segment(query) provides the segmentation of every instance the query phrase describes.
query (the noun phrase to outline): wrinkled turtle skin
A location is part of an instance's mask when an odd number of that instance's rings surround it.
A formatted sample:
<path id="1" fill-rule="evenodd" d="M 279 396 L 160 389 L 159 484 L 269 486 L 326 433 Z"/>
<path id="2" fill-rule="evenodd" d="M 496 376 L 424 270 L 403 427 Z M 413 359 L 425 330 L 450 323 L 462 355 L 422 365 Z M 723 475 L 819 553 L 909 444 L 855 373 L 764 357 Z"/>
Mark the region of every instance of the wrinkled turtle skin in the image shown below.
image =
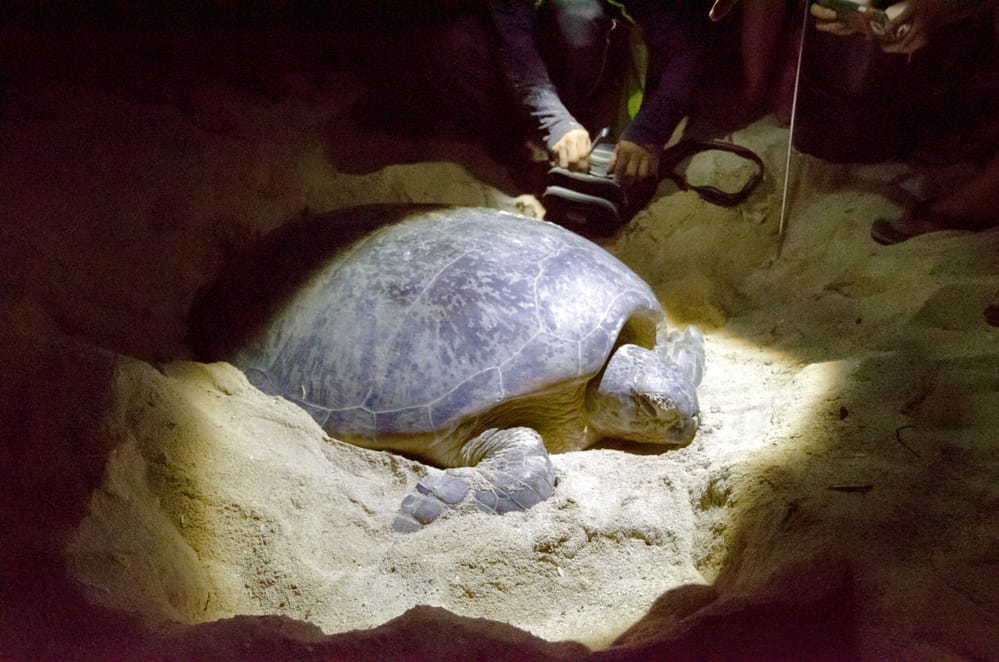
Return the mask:
<path id="1" fill-rule="evenodd" d="M 698 410 L 696 390 L 704 365 L 702 337 L 696 329 L 673 333 L 657 348 L 657 326 L 662 332 L 663 312 L 651 289 L 634 272 L 599 246 L 557 225 L 489 209 L 381 206 L 344 210 L 295 222 L 264 238 L 256 252 L 232 266 L 196 304 L 192 314 L 191 343 L 200 359 L 232 361 L 261 391 L 285 397 L 307 410 L 331 436 L 368 448 L 398 451 L 448 469 L 430 474 L 404 502 L 393 526 L 400 531 L 416 530 L 452 507 L 503 512 L 526 509 L 552 495 L 555 476 L 547 453 L 578 450 L 606 437 L 670 446 L 688 444 L 697 428 Z"/>

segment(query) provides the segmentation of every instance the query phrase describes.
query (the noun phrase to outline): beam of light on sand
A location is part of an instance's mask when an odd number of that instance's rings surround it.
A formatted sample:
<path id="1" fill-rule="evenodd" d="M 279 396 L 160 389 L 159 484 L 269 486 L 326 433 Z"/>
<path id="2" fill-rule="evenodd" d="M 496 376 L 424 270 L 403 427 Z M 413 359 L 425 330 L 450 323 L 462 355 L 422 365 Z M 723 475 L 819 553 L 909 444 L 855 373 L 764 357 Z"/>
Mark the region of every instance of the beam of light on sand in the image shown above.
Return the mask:
<path id="1" fill-rule="evenodd" d="M 417 476 L 417 465 L 392 455 L 326 441 L 307 415 L 283 400 L 262 396 L 229 366 L 177 363 L 159 371 L 135 361 L 120 373 L 118 410 L 110 413 L 120 440 L 106 471 L 103 487 L 92 496 L 91 512 L 66 551 L 74 574 L 101 603 L 159 618 L 192 623 L 242 614 L 280 614 L 313 622 L 329 633 L 376 626 L 419 604 L 440 606 L 459 614 L 505 621 L 550 640 L 573 639 L 601 648 L 638 619 L 663 592 L 687 583 L 710 583 L 725 542 L 711 539 L 710 523 L 698 509 L 701 485 L 710 483 L 712 472 L 742 461 L 794 461 L 809 442 L 798 434 L 849 366 L 842 362 L 805 367 L 791 358 L 717 331 L 708 335 L 708 369 L 701 391 L 704 427 L 690 447 L 653 455 L 591 449 L 553 456 L 563 480 L 552 499 L 522 514 L 469 516 L 440 522 L 415 535 L 392 535 L 389 524 L 400 495 Z"/>

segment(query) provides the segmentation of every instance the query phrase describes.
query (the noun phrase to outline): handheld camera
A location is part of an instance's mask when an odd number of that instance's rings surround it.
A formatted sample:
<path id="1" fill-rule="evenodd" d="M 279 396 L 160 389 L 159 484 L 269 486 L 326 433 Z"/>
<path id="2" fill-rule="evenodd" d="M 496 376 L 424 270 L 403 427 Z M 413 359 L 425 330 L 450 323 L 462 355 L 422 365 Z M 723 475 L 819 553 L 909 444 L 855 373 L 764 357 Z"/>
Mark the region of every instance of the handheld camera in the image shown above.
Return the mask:
<path id="1" fill-rule="evenodd" d="M 885 11 L 863 0 L 813 0 L 816 4 L 833 10 L 837 13 L 838 19 L 844 23 L 865 34 L 872 34 L 881 39 L 891 39 L 898 38 L 889 34 L 888 25 L 890 19 Z"/>

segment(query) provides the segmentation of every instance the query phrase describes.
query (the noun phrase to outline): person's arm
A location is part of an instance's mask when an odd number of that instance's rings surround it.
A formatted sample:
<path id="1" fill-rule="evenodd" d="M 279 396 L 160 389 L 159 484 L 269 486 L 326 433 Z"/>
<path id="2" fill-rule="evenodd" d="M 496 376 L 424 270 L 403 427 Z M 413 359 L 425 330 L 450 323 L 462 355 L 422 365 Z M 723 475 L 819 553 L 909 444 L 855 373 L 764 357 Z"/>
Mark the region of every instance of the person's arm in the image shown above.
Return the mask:
<path id="1" fill-rule="evenodd" d="M 635 118 L 623 131 L 612 167 L 617 176 L 626 180 L 655 174 L 659 154 L 688 110 L 693 92 L 701 73 L 707 52 L 707 11 L 700 11 L 697 5 L 683 9 L 650 0 L 628 4 L 628 11 L 641 26 L 650 59 L 649 71 L 660 72 L 659 78 L 646 88 L 642 104 Z"/>
<path id="2" fill-rule="evenodd" d="M 564 106 L 549 75 L 547 68 L 536 47 L 535 36 L 535 9 L 531 0 L 495 0 L 491 12 L 492 19 L 500 40 L 500 52 L 504 71 L 517 101 L 527 112 L 541 134 L 546 146 L 561 167 L 584 166 L 590 147 L 590 135 Z"/>
<path id="3" fill-rule="evenodd" d="M 645 42 L 649 52 L 649 70 L 661 72 L 658 81 L 653 81 L 654 87 L 646 89 L 641 106 L 635 118 L 623 132 L 623 138 L 641 144 L 653 145 L 660 149 L 666 144 L 676 127 L 688 111 L 691 98 L 700 76 L 707 52 L 707 18 L 705 12 L 696 11 L 696 5 L 685 9 L 666 8 L 664 2 L 640 2 L 630 11 L 642 28 Z"/>

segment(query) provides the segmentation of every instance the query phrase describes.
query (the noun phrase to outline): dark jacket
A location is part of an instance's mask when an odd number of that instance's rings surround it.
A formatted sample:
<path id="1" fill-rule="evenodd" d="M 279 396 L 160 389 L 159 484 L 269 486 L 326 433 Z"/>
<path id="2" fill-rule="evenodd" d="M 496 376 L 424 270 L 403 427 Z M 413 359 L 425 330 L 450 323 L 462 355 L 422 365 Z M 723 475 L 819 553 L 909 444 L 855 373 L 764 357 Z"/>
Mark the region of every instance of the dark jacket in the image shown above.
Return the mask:
<path id="1" fill-rule="evenodd" d="M 642 106 L 634 119 L 624 130 L 620 138 L 659 149 L 666 143 L 685 114 L 694 88 L 700 75 L 708 46 L 707 7 L 706 3 L 663 0 L 622 0 L 625 11 L 643 30 L 643 37 L 649 52 L 648 74 Z M 582 126 L 560 98 L 538 46 L 540 35 L 537 24 L 538 13 L 533 0 L 495 0 L 491 10 L 492 21 L 498 33 L 504 70 L 517 100 L 529 114 L 549 149 L 568 131 Z M 611 13 L 617 10 L 602 1 Z"/>

